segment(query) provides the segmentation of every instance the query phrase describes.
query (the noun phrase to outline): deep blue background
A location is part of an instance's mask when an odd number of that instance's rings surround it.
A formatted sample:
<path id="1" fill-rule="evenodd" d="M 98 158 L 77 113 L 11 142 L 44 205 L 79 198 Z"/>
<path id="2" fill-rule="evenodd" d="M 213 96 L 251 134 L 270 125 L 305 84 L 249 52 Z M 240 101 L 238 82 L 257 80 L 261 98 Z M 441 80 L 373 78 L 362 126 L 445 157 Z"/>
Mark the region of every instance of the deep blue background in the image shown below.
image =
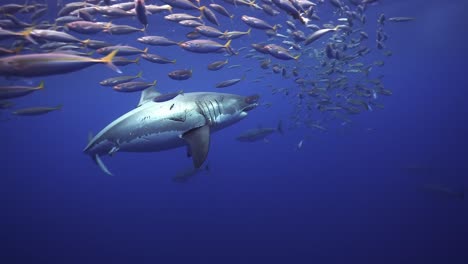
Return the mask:
<path id="1" fill-rule="evenodd" d="M 467 121 L 466 18 L 467 3 L 463 0 L 441 1 L 384 1 L 368 9 L 369 33 L 374 35 L 376 17 L 381 11 L 390 16 L 414 16 L 418 20 L 408 23 L 386 25 L 385 30 L 390 37 L 386 44 L 394 52 L 382 70 L 385 86 L 393 91 L 393 96 L 384 98 L 385 109 L 352 117 L 354 122 L 348 129 L 336 128 L 324 132 L 305 129 L 286 131 L 285 136 L 272 135 L 267 143 L 239 143 L 233 139 L 241 132 L 258 125 L 273 126 L 281 119 L 288 120 L 292 112 L 291 101 L 281 95 L 271 96 L 267 84 L 277 87 L 291 87 L 291 81 L 275 76 L 260 84 L 248 82 L 263 74 L 255 61 L 247 61 L 240 56 L 230 58 L 231 64 L 251 64 L 255 70 L 247 74 L 247 80 L 224 91 L 246 95 L 258 92 L 263 95 L 263 102 L 273 102 L 273 108 L 258 108 L 239 124 L 213 135 L 209 156 L 210 174 L 201 173 L 184 184 L 172 182 L 171 177 L 191 164 L 183 149 L 144 154 L 120 153 L 103 159 L 115 176 L 105 176 L 83 152 L 89 130 L 97 132 L 110 122 L 136 105 L 139 95 L 117 93 L 96 83 L 115 74 L 100 64 L 72 74 L 32 79 L 35 83 L 44 78 L 46 89 L 16 101 L 19 107 L 64 104 L 63 110 L 35 118 L 17 118 L 1 123 L 0 212 L 0 263 L 399 263 L 468 263 L 468 215 L 466 202 L 421 190 L 424 184 L 440 184 L 460 191 L 468 186 Z M 192 54 L 175 47 L 150 47 L 151 52 L 177 59 L 177 65 L 158 65 L 145 62 L 123 68 L 125 74 L 136 74 L 141 68 L 147 81 L 157 79 L 159 90 L 214 91 L 213 83 L 243 75 L 243 69 L 226 69 L 216 73 L 205 71 L 206 64 L 223 56 Z M 162 15 L 152 16 L 149 32 L 180 40 L 188 30 L 163 21 Z M 171 69 L 193 68 L 193 78 L 184 82 L 171 81 L 166 75 Z M 254 30 L 252 36 L 232 42 L 236 48 L 267 39 L 261 31 Z M 99 35 L 100 39 L 143 47 L 134 41 L 138 34 L 114 37 Z M 246 8 L 236 8 L 226 5 L 238 18 L 245 13 L 275 21 Z M 246 30 L 246 26 L 238 21 L 230 26 L 229 20 L 220 18 L 229 29 Z M 138 25 L 136 21 L 123 19 L 113 23 Z M 327 6 L 320 9 L 323 17 L 333 10 Z M 296 143 L 305 138 L 301 151 L 295 151 Z M 51 15 L 57 11 L 51 6 Z"/>

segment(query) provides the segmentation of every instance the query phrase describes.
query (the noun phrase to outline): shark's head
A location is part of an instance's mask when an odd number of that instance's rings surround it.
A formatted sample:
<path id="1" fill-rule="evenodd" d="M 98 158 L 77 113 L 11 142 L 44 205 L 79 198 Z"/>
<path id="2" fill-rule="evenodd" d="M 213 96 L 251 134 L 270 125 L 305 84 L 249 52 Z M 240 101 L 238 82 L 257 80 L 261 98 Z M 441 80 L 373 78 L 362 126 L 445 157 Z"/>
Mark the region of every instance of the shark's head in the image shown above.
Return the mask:
<path id="1" fill-rule="evenodd" d="M 258 105 L 259 95 L 244 96 L 229 94 L 212 93 L 200 100 L 199 106 L 209 123 L 215 128 L 223 128 L 233 124 L 241 120 L 247 116 L 249 111 L 255 109 Z"/>
<path id="2" fill-rule="evenodd" d="M 246 96 L 231 95 L 224 99 L 222 103 L 223 105 L 224 112 L 228 114 L 233 118 L 238 120 L 242 119 L 248 115 L 248 112 L 254 109 L 258 106 L 259 95 L 255 94 L 256 95 Z"/>
<path id="3" fill-rule="evenodd" d="M 231 107 L 235 108 L 238 113 L 243 117 L 247 116 L 247 112 L 252 110 L 258 106 L 259 95 L 255 93 L 255 95 L 237 98 L 233 98 Z"/>

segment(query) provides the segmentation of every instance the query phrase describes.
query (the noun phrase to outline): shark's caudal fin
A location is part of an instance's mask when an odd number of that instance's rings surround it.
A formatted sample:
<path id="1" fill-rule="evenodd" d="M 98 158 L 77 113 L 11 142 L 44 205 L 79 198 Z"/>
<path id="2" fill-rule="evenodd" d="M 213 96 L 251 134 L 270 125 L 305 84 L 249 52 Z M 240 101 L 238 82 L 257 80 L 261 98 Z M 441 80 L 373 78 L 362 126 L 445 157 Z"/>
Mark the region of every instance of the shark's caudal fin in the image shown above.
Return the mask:
<path id="1" fill-rule="evenodd" d="M 193 129 L 183 134 L 182 138 L 188 143 L 190 152 L 192 156 L 193 162 L 195 168 L 200 168 L 206 159 L 208 154 L 210 142 L 210 128 L 208 125 L 204 125 L 204 126 Z"/>
<path id="2" fill-rule="evenodd" d="M 105 165 L 100 158 L 98 154 L 94 154 L 94 155 L 91 154 L 92 159 L 99 167 L 102 171 L 108 175 L 112 176 L 113 175 L 108 169 Z M 93 134 L 90 130 L 88 133 L 88 144 L 84 151 L 87 152 L 87 150 L 91 147 L 93 139 Z"/>
<path id="3" fill-rule="evenodd" d="M 100 158 L 98 154 L 95 154 L 93 157 L 93 159 L 102 171 L 107 174 L 111 176 L 113 176 L 113 175 L 107 168 Z"/>
<path id="4" fill-rule="evenodd" d="M 89 131 L 88 134 L 88 144 L 92 141 L 94 137 L 93 132 Z"/>
<path id="5" fill-rule="evenodd" d="M 138 103 L 137 107 L 139 107 L 144 104 L 151 101 L 156 97 L 162 94 L 158 92 L 152 87 L 150 87 L 142 91 L 139 103 Z"/>

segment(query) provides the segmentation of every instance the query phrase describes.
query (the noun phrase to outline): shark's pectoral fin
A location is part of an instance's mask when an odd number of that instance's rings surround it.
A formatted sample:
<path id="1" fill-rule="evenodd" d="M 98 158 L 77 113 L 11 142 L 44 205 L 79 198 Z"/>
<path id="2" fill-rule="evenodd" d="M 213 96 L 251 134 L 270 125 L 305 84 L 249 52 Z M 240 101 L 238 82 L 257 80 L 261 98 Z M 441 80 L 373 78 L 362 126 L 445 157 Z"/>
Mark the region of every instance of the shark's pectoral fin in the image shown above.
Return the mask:
<path id="1" fill-rule="evenodd" d="M 113 175 L 107 168 L 100 158 L 97 154 L 93 156 L 93 159 L 102 171 L 107 174 L 111 176 Z"/>
<path id="2" fill-rule="evenodd" d="M 182 137 L 188 144 L 188 148 L 192 156 L 193 162 L 195 168 L 200 168 L 203 163 L 206 159 L 208 154 L 210 142 L 210 128 L 208 125 L 204 125 L 204 126 L 193 129 L 183 134 Z"/>

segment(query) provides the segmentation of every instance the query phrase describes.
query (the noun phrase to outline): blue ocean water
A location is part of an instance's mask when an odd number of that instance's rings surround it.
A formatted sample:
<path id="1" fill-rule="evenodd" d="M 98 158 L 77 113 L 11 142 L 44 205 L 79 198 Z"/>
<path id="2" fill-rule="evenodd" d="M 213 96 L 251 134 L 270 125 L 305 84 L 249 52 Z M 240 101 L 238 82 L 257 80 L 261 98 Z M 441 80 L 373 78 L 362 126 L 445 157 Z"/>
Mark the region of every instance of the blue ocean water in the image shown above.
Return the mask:
<path id="1" fill-rule="evenodd" d="M 468 263 L 468 214 L 466 201 L 424 189 L 428 183 L 461 191 L 467 189 L 468 156 L 466 86 L 466 1 L 389 1 L 382 0 L 368 8 L 368 33 L 375 35 L 377 15 L 416 17 L 415 21 L 384 26 L 389 38 L 385 44 L 394 53 L 373 74 L 383 74 L 385 86 L 393 91 L 393 95 L 381 99 L 386 108 L 351 116 L 350 126 L 332 125 L 325 131 L 303 127 L 293 128 L 291 119 L 298 100 L 279 94 L 271 95 L 271 87 L 294 87 L 293 81 L 273 74 L 259 84 L 250 81 L 264 74 L 257 61 L 237 56 L 229 57 L 230 64 L 242 64 L 241 68 L 210 72 L 206 70 L 206 65 L 216 59 L 224 59 L 223 54 L 198 54 L 186 52 L 177 47 L 150 47 L 150 51 L 178 60 L 175 65 L 159 65 L 146 62 L 121 68 L 125 74 L 135 74 L 142 70 L 146 81 L 158 80 L 157 89 L 161 91 L 215 91 L 214 83 L 228 79 L 242 77 L 247 66 L 253 68 L 244 81 L 223 91 L 243 95 L 260 93 L 262 103 L 270 102 L 273 106 L 254 109 L 240 123 L 213 134 L 208 158 L 209 172 L 201 172 L 184 183 L 174 182 L 171 177 L 192 165 L 183 148 L 155 153 L 118 153 L 111 158 L 102 157 L 115 176 L 104 175 L 90 158 L 82 152 L 90 130 L 95 134 L 116 118 L 134 108 L 141 95 L 117 93 L 97 82 L 117 75 L 114 71 L 100 64 L 74 73 L 25 80 L 34 82 L 45 81 L 45 89 L 15 101 L 18 107 L 64 104 L 62 110 L 38 117 L 15 117 L 1 123 L 0 232 L 0 263 L 461 263 Z M 268 137 L 268 142 L 242 143 L 234 140 L 241 132 L 260 126 L 274 127 L 281 119 L 285 125 L 285 135 L 275 134 Z M 164 21 L 161 15 L 150 16 L 149 33 L 181 40 L 189 30 Z M 283 23 L 285 17 L 272 18 L 248 8 L 236 8 L 221 1 L 213 1 L 224 5 L 238 18 L 245 13 L 273 22 Z M 111 36 L 103 34 L 96 38 L 114 43 L 146 47 L 135 41 L 138 34 Z M 235 48 L 267 40 L 263 32 L 254 29 L 251 36 L 232 41 Z M 193 78 L 178 82 L 167 78 L 168 72 L 180 68 L 193 69 Z M 320 9 L 323 22 L 337 18 L 331 6 L 327 2 Z M 248 27 L 240 22 L 219 17 L 221 22 L 244 32 Z M 50 1 L 49 19 L 53 19 L 58 9 L 54 1 Z M 135 19 L 118 19 L 115 23 L 139 26 Z M 376 60 L 378 56 L 371 53 L 368 61 Z M 297 145 L 302 139 L 304 145 L 297 151 Z M 162 4 L 159 0 L 146 3 Z"/>

